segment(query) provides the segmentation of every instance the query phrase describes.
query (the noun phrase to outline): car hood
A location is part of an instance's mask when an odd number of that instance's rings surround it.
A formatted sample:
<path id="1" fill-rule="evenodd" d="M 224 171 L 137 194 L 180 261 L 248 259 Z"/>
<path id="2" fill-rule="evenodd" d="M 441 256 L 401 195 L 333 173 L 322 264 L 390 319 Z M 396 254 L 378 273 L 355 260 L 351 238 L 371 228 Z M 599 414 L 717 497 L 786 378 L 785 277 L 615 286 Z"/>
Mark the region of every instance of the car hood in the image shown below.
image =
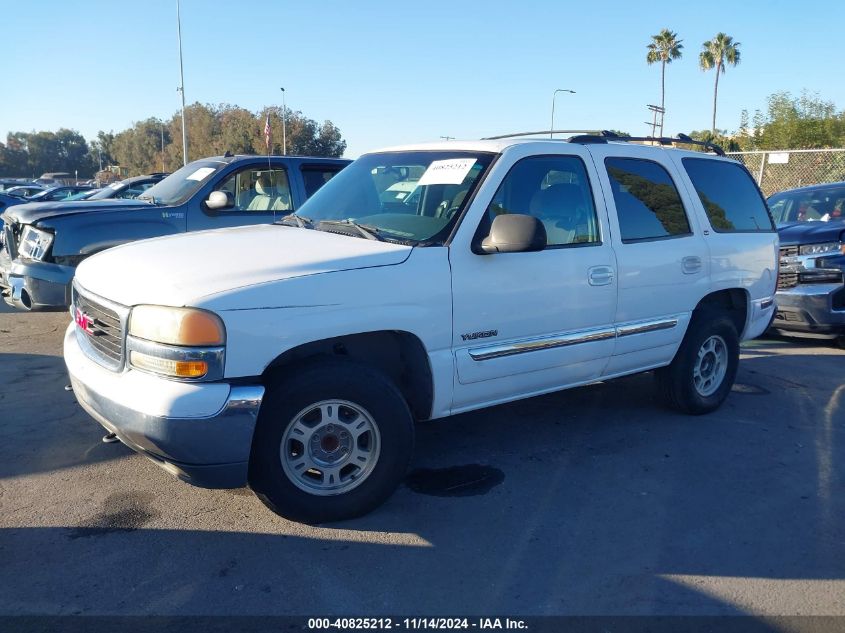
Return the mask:
<path id="1" fill-rule="evenodd" d="M 84 289 L 123 305 L 152 304 L 179 306 L 199 304 L 203 298 L 239 288 L 316 274 L 400 264 L 406 260 L 412 250 L 409 246 L 280 225 L 253 226 L 197 232 L 136 242 L 110 249 L 83 261 L 76 270 L 76 280 Z"/>
<path id="2" fill-rule="evenodd" d="M 34 224 L 42 220 L 56 217 L 83 213 L 125 210 L 135 208 L 149 208 L 151 203 L 128 199 L 111 200 L 81 201 L 39 202 L 20 204 L 8 208 L 3 214 L 7 220 L 23 224 Z"/>
<path id="3" fill-rule="evenodd" d="M 781 246 L 829 242 L 838 241 L 845 228 L 845 221 L 839 220 L 835 220 L 827 222 L 798 222 L 777 226 Z"/>

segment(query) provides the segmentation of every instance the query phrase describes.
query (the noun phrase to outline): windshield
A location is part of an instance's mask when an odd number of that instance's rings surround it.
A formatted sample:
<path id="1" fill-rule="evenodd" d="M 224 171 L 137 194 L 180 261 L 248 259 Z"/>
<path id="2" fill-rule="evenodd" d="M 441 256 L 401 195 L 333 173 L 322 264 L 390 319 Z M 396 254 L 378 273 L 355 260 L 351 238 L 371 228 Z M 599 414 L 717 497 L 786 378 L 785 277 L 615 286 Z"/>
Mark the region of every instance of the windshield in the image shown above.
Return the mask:
<path id="1" fill-rule="evenodd" d="M 205 160 L 198 160 L 183 167 L 145 191 L 138 199 L 149 200 L 166 205 L 178 205 L 186 201 L 215 173 L 226 164 L 221 162 Z"/>
<path id="2" fill-rule="evenodd" d="M 65 199 L 69 201 L 84 200 L 90 199 L 94 196 L 94 192 L 90 191 L 81 191 L 68 197 Z"/>
<path id="3" fill-rule="evenodd" d="M 832 187 L 828 189 L 822 189 L 785 192 L 773 195 L 767 200 L 772 214 L 777 224 L 783 224 L 795 222 L 823 222 L 845 219 L 845 187 Z"/>
<path id="4" fill-rule="evenodd" d="M 299 216 L 313 221 L 318 229 L 320 221 L 349 221 L 377 229 L 380 237 L 390 240 L 418 242 L 439 242 L 444 240 L 493 158 L 493 154 L 455 151 L 410 151 L 372 154 L 363 156 L 343 170 L 320 189 L 295 213 Z"/>
<path id="5" fill-rule="evenodd" d="M 29 197 L 29 200 L 36 201 L 46 197 L 50 194 L 54 192 L 61 187 L 53 187 L 42 191 L 40 191 Z"/>
<path id="6" fill-rule="evenodd" d="M 89 199 L 93 200 L 108 199 L 116 196 L 117 193 L 125 189 L 129 186 L 128 181 L 120 181 L 107 186 L 93 194 Z"/>

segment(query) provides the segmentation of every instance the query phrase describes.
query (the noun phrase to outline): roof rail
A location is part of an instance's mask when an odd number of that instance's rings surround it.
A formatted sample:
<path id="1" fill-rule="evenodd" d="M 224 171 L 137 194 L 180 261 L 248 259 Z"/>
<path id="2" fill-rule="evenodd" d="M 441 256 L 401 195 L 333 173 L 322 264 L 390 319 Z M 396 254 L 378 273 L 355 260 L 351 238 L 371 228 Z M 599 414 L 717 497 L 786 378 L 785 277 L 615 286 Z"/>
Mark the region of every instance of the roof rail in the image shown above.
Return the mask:
<path id="1" fill-rule="evenodd" d="M 573 134 L 564 140 L 567 142 L 584 144 L 597 143 L 606 143 L 610 141 L 626 141 L 658 143 L 663 146 L 669 146 L 677 144 L 695 145 L 703 147 L 720 156 L 725 156 L 725 152 L 719 145 L 706 141 L 695 140 L 685 134 L 679 134 L 675 137 L 644 137 L 622 136 L 607 130 L 541 130 L 543 131 L 515 133 L 486 137 L 481 140 L 495 140 L 543 134 Z"/>
<path id="2" fill-rule="evenodd" d="M 675 137 L 653 137 L 647 136 L 643 137 L 621 136 L 606 131 L 599 135 L 584 135 L 571 137 L 566 141 L 576 143 L 607 143 L 608 141 L 643 142 L 648 142 L 660 144 L 662 146 L 669 146 L 677 144 L 695 145 L 700 146 L 712 151 L 719 156 L 725 156 L 725 153 L 721 146 L 705 141 L 696 140 L 684 134 L 679 134 Z"/>
<path id="3" fill-rule="evenodd" d="M 546 130 L 512 133 L 482 138 L 481 140 L 497 140 L 517 137 L 539 135 L 567 134 L 571 135 L 575 134 L 590 135 L 613 135 L 612 133 L 605 130 Z"/>

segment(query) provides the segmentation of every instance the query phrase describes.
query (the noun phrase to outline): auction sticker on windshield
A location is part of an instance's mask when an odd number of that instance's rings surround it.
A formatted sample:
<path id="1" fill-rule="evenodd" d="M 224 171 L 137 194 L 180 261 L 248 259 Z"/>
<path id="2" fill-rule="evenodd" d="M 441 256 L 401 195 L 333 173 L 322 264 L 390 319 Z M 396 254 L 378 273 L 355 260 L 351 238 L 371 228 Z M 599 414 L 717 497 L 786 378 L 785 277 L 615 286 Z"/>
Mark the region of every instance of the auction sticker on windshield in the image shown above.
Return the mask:
<path id="1" fill-rule="evenodd" d="M 477 160 L 473 158 L 459 158 L 457 159 L 450 159 L 433 161 L 417 183 L 419 185 L 446 184 L 461 184 Z"/>
<path id="2" fill-rule="evenodd" d="M 191 174 L 185 179 L 189 180 L 202 181 L 208 176 L 215 171 L 215 168 L 207 167 L 199 168 Z"/>

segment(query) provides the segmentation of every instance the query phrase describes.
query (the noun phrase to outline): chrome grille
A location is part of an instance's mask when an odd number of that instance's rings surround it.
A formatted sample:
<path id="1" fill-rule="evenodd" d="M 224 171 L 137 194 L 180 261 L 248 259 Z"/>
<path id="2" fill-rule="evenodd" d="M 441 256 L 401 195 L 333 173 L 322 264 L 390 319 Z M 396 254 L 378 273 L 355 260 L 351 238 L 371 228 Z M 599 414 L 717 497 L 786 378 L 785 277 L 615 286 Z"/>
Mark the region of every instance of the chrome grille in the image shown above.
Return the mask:
<path id="1" fill-rule="evenodd" d="M 799 278 L 798 273 L 794 272 L 780 272 L 778 275 L 778 280 L 777 289 L 786 289 L 794 287 L 798 285 Z"/>
<path id="2" fill-rule="evenodd" d="M 6 250 L 11 260 L 17 257 L 17 244 L 14 225 L 8 224 L 4 224 L 3 229 L 4 237 L 3 242 L 3 246 Z"/>
<path id="3" fill-rule="evenodd" d="M 799 277 L 798 273 L 795 269 L 796 265 L 796 259 L 799 253 L 799 246 L 784 246 L 779 248 L 779 268 L 777 289 L 787 289 L 797 286 L 799 282 Z"/>
<path id="4" fill-rule="evenodd" d="M 74 284 L 73 293 L 73 315 L 77 323 L 77 339 L 88 356 L 105 367 L 117 371 L 122 370 L 124 361 L 126 317 L 129 309 L 91 296 Z M 80 323 L 80 319 L 86 317 L 92 321 L 86 331 Z"/>

